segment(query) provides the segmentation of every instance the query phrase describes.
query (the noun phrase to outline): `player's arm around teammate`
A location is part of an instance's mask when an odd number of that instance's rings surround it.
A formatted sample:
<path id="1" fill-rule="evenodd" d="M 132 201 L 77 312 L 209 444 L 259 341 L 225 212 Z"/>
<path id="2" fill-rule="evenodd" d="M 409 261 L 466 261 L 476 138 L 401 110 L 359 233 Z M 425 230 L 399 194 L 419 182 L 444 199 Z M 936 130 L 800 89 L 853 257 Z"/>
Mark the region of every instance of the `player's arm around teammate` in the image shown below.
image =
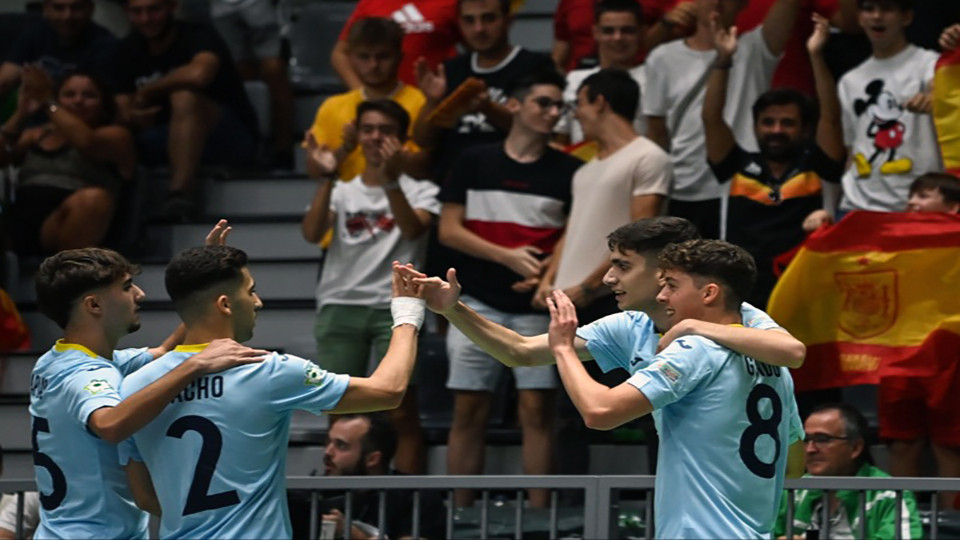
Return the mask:
<path id="1" fill-rule="evenodd" d="M 401 270 L 406 267 L 395 261 L 393 265 L 393 297 L 391 301 L 391 310 L 394 322 L 393 332 L 387 352 L 374 372 L 368 377 L 351 377 L 346 392 L 331 413 L 353 413 L 392 409 L 399 406 L 408 387 L 417 353 L 417 335 L 422 324 L 425 312 L 424 287 Z"/>

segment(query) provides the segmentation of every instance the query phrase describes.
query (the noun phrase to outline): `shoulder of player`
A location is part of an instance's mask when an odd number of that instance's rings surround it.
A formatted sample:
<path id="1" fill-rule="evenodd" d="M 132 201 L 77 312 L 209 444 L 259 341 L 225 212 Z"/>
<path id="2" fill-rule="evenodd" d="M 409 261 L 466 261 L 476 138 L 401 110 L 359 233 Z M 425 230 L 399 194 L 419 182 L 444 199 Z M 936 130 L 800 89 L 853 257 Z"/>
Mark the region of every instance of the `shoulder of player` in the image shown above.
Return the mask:
<path id="1" fill-rule="evenodd" d="M 689 353 L 691 351 L 714 352 L 731 351 L 711 339 L 697 335 L 689 335 L 677 339 L 670 343 L 663 352 L 671 350 L 683 354 L 683 350 Z"/>

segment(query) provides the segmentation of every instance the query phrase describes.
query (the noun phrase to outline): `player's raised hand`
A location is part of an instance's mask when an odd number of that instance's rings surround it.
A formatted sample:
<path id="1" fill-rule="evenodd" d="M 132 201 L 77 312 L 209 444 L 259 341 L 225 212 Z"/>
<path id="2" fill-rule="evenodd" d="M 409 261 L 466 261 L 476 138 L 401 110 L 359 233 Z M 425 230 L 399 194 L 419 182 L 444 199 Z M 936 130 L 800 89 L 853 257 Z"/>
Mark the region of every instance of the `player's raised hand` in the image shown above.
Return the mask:
<path id="1" fill-rule="evenodd" d="M 447 282 L 438 276 L 430 277 L 410 267 L 402 267 L 397 271 L 409 276 L 416 282 L 422 285 L 427 308 L 436 313 L 442 314 L 454 308 L 459 300 L 461 287 L 456 277 L 456 269 L 450 268 L 447 272 Z"/>
<path id="2" fill-rule="evenodd" d="M 205 245 L 208 246 L 226 245 L 228 236 L 232 230 L 226 219 L 220 219 L 210 231 L 205 238 Z"/>
<path id="3" fill-rule="evenodd" d="M 822 54 L 823 49 L 829 39 L 830 29 L 830 25 L 829 20 L 817 13 L 812 14 L 812 20 L 814 24 L 814 29 L 807 41 L 807 48 L 810 55 L 817 55 Z"/>
<path id="4" fill-rule="evenodd" d="M 578 323 L 575 306 L 568 296 L 561 290 L 555 290 L 547 300 L 547 304 L 551 319 L 548 332 L 548 343 L 552 350 L 556 351 L 562 349 L 573 349 Z"/>
<path id="5" fill-rule="evenodd" d="M 424 286 L 420 283 L 414 280 L 414 276 L 411 272 L 416 272 L 411 263 L 402 264 L 397 261 L 393 261 L 392 266 L 392 294 L 394 298 L 401 297 L 424 298 Z M 406 268 L 407 272 L 402 271 Z"/>
<path id="6" fill-rule="evenodd" d="M 218 339 L 213 341 L 201 352 L 192 357 L 188 360 L 198 366 L 203 374 L 215 373 L 241 365 L 262 362 L 270 352 L 262 349 L 254 349 L 243 345 L 231 339 Z"/>

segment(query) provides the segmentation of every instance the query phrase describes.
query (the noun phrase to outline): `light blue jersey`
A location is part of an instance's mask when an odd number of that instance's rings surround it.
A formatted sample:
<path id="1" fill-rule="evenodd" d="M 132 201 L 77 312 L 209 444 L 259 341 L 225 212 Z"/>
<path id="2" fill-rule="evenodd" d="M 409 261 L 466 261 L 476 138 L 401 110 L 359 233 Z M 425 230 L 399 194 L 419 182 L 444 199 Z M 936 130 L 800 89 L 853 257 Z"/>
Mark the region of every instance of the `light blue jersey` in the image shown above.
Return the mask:
<path id="1" fill-rule="evenodd" d="M 625 311 L 602 318 L 579 328 L 576 335 L 587 341 L 587 348 L 602 370 L 608 372 L 617 368 L 625 369 L 631 374 L 647 366 L 655 356 L 660 336 L 653 322 L 647 314 L 637 311 Z M 741 309 L 743 326 L 762 329 L 781 328 L 766 313 L 747 303 L 743 303 Z"/>
<path id="2" fill-rule="evenodd" d="M 120 458 L 123 464 L 131 458 L 147 464 L 163 513 L 160 532 L 162 538 L 291 538 L 291 533 L 284 481 L 290 419 L 293 410 L 300 409 L 319 414 L 335 407 L 346 390 L 350 377 L 326 372 L 313 363 L 298 357 L 273 353 L 264 361 L 201 377 L 185 388 L 157 418 L 121 445 Z M 130 395 L 158 379 L 205 346 L 179 346 L 125 380 L 121 388 L 121 396 Z"/>
<path id="3" fill-rule="evenodd" d="M 770 366 L 732 351 L 700 336 L 689 336 L 674 341 L 646 367 L 634 373 L 627 382 L 639 389 L 655 408 L 653 414 L 660 438 L 655 497 L 656 534 L 658 538 L 768 538 L 775 522 L 784 480 L 789 445 L 804 436 L 793 393 L 793 382 L 787 368 Z"/>
<path id="4" fill-rule="evenodd" d="M 113 360 L 103 359 L 82 345 L 59 342 L 38 360 L 32 372 L 30 407 L 35 475 L 41 502 L 40 523 L 34 538 L 147 538 L 147 515 L 135 506 L 124 472 L 118 463 L 117 446 L 98 438 L 87 428 L 90 415 L 99 408 L 116 406 L 121 399 L 117 391 L 123 377 L 142 367 L 153 359 L 147 349 L 131 349 L 114 352 Z"/>

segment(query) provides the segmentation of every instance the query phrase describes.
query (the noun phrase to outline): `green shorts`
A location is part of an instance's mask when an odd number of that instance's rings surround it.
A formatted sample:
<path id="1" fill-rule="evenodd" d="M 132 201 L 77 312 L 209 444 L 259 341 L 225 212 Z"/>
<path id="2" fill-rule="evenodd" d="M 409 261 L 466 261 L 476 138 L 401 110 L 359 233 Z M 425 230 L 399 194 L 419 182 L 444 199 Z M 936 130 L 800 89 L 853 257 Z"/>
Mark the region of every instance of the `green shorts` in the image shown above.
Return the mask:
<path id="1" fill-rule="evenodd" d="M 316 318 L 315 335 L 317 342 L 318 364 L 323 368 L 334 373 L 347 374 L 353 376 L 366 376 L 372 373 L 386 353 L 391 339 L 393 322 L 390 310 L 351 305 L 333 305 L 329 304 L 322 307 Z M 371 350 L 375 357 L 371 363 Z"/>

